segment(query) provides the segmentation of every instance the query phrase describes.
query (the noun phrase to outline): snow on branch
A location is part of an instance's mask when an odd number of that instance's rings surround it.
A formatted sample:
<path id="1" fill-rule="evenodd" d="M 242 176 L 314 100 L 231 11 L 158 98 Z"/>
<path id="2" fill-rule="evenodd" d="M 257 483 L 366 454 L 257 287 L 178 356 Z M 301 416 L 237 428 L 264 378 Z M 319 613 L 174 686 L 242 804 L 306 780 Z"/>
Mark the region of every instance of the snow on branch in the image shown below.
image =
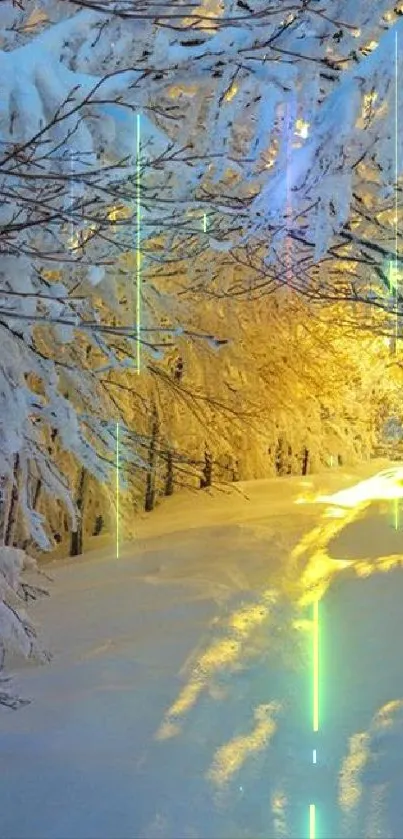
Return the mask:
<path id="1" fill-rule="evenodd" d="M 273 246 L 273 256 L 280 252 L 285 236 L 298 231 L 315 244 L 315 260 L 320 260 L 326 253 L 334 237 L 341 229 L 349 217 L 353 186 L 357 167 L 362 160 L 368 159 L 378 166 L 385 195 L 395 190 L 397 178 L 401 177 L 403 156 L 403 136 L 395 124 L 395 102 L 396 84 L 403 70 L 403 48 L 396 49 L 396 44 L 403 45 L 403 21 L 399 20 L 394 27 L 384 33 L 378 46 L 352 69 L 344 74 L 338 86 L 323 102 L 310 126 L 310 136 L 302 146 L 290 152 L 288 162 L 283 157 L 252 204 L 252 218 L 249 233 L 262 237 L 270 230 L 275 231 L 270 241 Z M 403 119 L 403 99 L 398 97 L 399 106 L 398 121 Z M 368 112 L 368 101 L 373 105 Z"/>
<path id="2" fill-rule="evenodd" d="M 36 562 L 23 551 L 13 547 L 0 546 L 0 704 L 15 709 L 28 702 L 11 693 L 7 686 L 9 679 L 3 676 L 3 668 L 7 653 L 20 653 L 26 658 L 31 658 L 43 663 L 49 660 L 49 653 L 42 648 L 38 640 L 37 630 L 25 610 L 24 605 L 27 601 L 48 594 L 47 590 L 23 581 L 23 572 L 37 570 Z"/>

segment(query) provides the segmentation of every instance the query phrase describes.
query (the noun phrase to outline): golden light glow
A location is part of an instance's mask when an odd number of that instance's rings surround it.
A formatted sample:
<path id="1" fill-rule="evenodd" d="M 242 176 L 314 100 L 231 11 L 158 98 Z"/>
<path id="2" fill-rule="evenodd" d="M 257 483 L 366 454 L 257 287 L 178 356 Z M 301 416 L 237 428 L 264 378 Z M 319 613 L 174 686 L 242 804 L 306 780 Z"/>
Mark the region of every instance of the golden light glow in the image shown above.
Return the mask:
<path id="1" fill-rule="evenodd" d="M 374 40 L 371 40 L 370 42 L 363 47 L 363 51 L 367 52 L 371 52 L 378 46 L 378 42 Z"/>
<path id="2" fill-rule="evenodd" d="M 169 98 L 174 99 L 178 99 L 180 96 L 185 95 L 190 96 L 195 95 L 198 91 L 198 86 L 190 84 L 189 85 L 171 86 L 168 90 L 168 94 Z"/>
<path id="3" fill-rule="evenodd" d="M 362 515 L 363 511 L 373 502 L 403 498 L 403 467 L 397 466 L 381 472 L 369 479 L 360 482 L 349 488 L 330 495 L 319 495 L 311 499 L 311 503 L 324 503 L 326 507 L 320 523 L 303 537 L 291 554 L 296 573 L 301 569 L 295 593 L 299 605 L 307 606 L 315 602 L 316 598 L 321 598 L 327 589 L 333 577 L 351 565 L 358 576 L 368 576 L 376 570 L 386 571 L 403 563 L 403 557 L 399 554 L 385 555 L 372 560 L 338 559 L 334 559 L 329 555 L 328 548 L 330 542 L 350 524 Z"/>
<path id="4" fill-rule="evenodd" d="M 42 272 L 43 277 L 50 282 L 60 280 L 62 277 L 62 271 L 59 269 L 43 269 Z"/>
<path id="5" fill-rule="evenodd" d="M 295 134 L 301 138 L 305 139 L 309 136 L 309 131 L 310 123 L 307 122 L 300 118 L 296 120 L 295 127 Z"/>
<path id="6" fill-rule="evenodd" d="M 399 699 L 388 702 L 376 713 L 371 722 L 368 731 L 355 734 L 350 738 L 348 754 L 343 762 L 339 777 L 339 784 L 338 799 L 339 805 L 345 816 L 350 817 L 349 836 L 354 830 L 354 824 L 350 819 L 359 806 L 363 796 L 364 788 L 362 781 L 362 773 L 368 765 L 372 763 L 374 757 L 373 740 L 378 740 L 379 736 L 386 731 L 393 731 L 396 724 L 400 725 L 400 717 L 403 707 L 403 701 Z M 378 806 L 377 811 L 372 810 L 371 821 L 377 821 L 381 814 L 385 787 L 381 784 L 377 789 Z M 377 832 L 370 830 L 367 835 L 387 835 L 380 830 Z M 376 791 L 372 787 L 371 798 L 373 798 L 372 792 Z M 395 715 L 399 715 L 398 722 Z"/>
<path id="7" fill-rule="evenodd" d="M 373 111 L 376 102 L 378 98 L 378 93 L 374 90 L 364 95 L 362 103 L 361 114 L 361 119 L 365 121 L 369 118 Z"/>
<path id="8" fill-rule="evenodd" d="M 47 15 L 43 9 L 34 8 L 31 12 L 26 22 L 22 27 L 25 31 L 32 30 L 38 26 L 47 22 L 49 19 Z"/>
<path id="9" fill-rule="evenodd" d="M 199 657 L 194 666 L 189 680 L 165 715 L 164 719 L 156 735 L 156 739 L 164 740 L 179 734 L 181 729 L 180 723 L 195 705 L 202 692 L 209 689 L 211 693 L 211 680 L 221 669 L 232 668 L 242 659 L 244 645 L 254 630 L 268 618 L 270 607 L 274 601 L 273 592 L 269 590 L 264 592 L 259 602 L 247 607 L 243 607 L 231 614 L 224 624 L 226 637 L 215 640 L 209 646 Z"/>
<path id="10" fill-rule="evenodd" d="M 359 514 L 354 510 L 336 519 L 328 519 L 326 515 L 321 523 L 303 537 L 291 554 L 291 560 L 294 565 L 294 571 L 298 579 L 295 594 L 298 603 L 302 607 L 312 604 L 323 596 L 333 576 L 352 562 L 332 559 L 328 554 L 327 549 L 330 542 L 343 528 Z"/>
<path id="11" fill-rule="evenodd" d="M 271 798 L 271 808 L 273 819 L 273 826 L 276 837 L 285 837 L 289 835 L 289 831 L 287 828 L 286 810 L 288 803 L 287 797 L 283 790 L 275 790 Z"/>
<path id="12" fill-rule="evenodd" d="M 276 718 L 282 707 L 277 703 L 273 702 L 268 705 L 261 705 L 254 711 L 255 726 L 249 734 L 239 735 L 218 749 L 213 759 L 212 765 L 207 774 L 208 779 L 220 788 L 224 787 L 239 770 L 248 758 L 265 748 L 272 738 L 277 728 Z"/>
<path id="13" fill-rule="evenodd" d="M 108 220 L 114 222 L 114 221 L 123 220 L 131 218 L 132 212 L 130 208 L 126 206 L 122 205 L 117 206 L 113 207 L 108 211 Z"/>
<path id="14" fill-rule="evenodd" d="M 221 16 L 223 11 L 223 4 L 218 0 L 202 0 L 202 2 L 199 6 L 195 6 L 192 11 L 195 16 L 199 15 L 204 19 L 195 21 L 190 17 L 183 19 L 183 25 L 205 30 L 205 31 L 213 33 L 217 28 L 217 24 L 214 23 L 215 19 Z M 211 18 L 211 23 L 207 20 Z"/>
<path id="15" fill-rule="evenodd" d="M 264 156 L 265 161 L 265 168 L 269 169 L 274 166 L 278 155 L 279 149 L 279 144 L 277 138 L 273 138 L 271 143 Z"/>
<path id="16" fill-rule="evenodd" d="M 329 496 L 320 496 L 316 499 L 321 503 L 334 504 L 338 506 L 352 508 L 364 503 L 368 504 L 375 501 L 403 498 L 403 467 L 392 467 L 391 469 L 381 472 L 369 479 L 362 481 L 347 489 L 335 493 Z"/>
<path id="17" fill-rule="evenodd" d="M 224 98 L 226 102 L 230 102 L 235 96 L 238 91 L 239 87 L 236 83 L 233 83 L 230 87 L 226 93 Z"/>
<path id="18" fill-rule="evenodd" d="M 390 730 L 394 724 L 393 715 L 403 710 L 403 700 L 399 699 L 400 700 L 393 700 L 387 703 L 376 713 L 373 724 L 376 730 Z"/>
<path id="19" fill-rule="evenodd" d="M 130 272 L 136 269 L 137 265 L 137 255 L 136 251 L 128 251 L 118 255 L 118 262 L 126 271 Z"/>
<path id="20" fill-rule="evenodd" d="M 190 679 L 166 714 L 164 720 L 157 733 L 156 739 L 163 740 L 176 735 L 180 732 L 179 721 L 192 709 L 200 695 L 207 686 L 212 675 L 224 667 L 228 666 L 237 660 L 240 650 L 240 644 L 231 639 L 225 639 L 221 641 L 215 641 L 200 658 Z"/>
<path id="21" fill-rule="evenodd" d="M 313 730 L 319 729 L 319 663 L 318 610 L 320 601 L 334 577 L 348 567 L 352 567 L 357 576 L 367 576 L 375 571 L 387 571 L 399 564 L 403 564 L 403 554 L 391 554 L 372 559 L 334 559 L 330 554 L 329 545 L 346 527 L 359 518 L 371 503 L 403 496 L 403 466 L 396 466 L 381 472 L 348 488 L 329 495 L 310 495 L 305 491 L 305 498 L 296 498 L 296 503 L 313 503 L 325 506 L 318 524 L 302 537 L 291 553 L 284 590 L 295 606 L 304 609 L 310 604 L 314 610 L 313 620 L 298 618 L 292 621 L 293 630 L 305 634 L 313 630 L 314 680 Z M 180 735 L 185 720 L 194 708 L 203 692 L 208 692 L 211 701 L 225 701 L 227 694 L 216 678 L 223 670 L 233 671 L 240 666 L 245 666 L 245 657 L 252 654 L 250 639 L 256 630 L 270 620 L 272 607 L 277 601 L 279 594 L 268 588 L 254 603 L 237 609 L 223 621 L 215 621 L 215 631 L 221 635 L 197 656 L 187 682 L 165 715 L 155 737 L 161 741 Z M 278 716 L 282 709 L 279 703 L 273 702 L 269 705 L 260 705 L 255 711 L 251 731 L 233 737 L 216 749 L 207 776 L 218 790 L 223 790 L 247 759 L 269 745 L 278 726 Z M 364 759 L 365 737 L 359 735 L 351 741 L 349 755 L 345 762 L 340 783 L 340 797 L 345 811 L 354 806 L 360 793 L 356 781 Z M 315 810 L 310 810 L 311 822 L 315 831 Z M 265 631 L 265 644 L 270 648 L 270 633 Z"/>
<path id="22" fill-rule="evenodd" d="M 339 777 L 339 805 L 344 812 L 348 812 L 355 808 L 361 799 L 362 791 L 362 786 L 360 782 L 360 774 L 367 762 L 370 754 L 370 739 L 368 734 L 364 733 L 359 733 L 352 736 L 349 741 L 349 753 L 343 762 Z"/>
<path id="23" fill-rule="evenodd" d="M 84 247 L 87 242 L 91 240 L 96 233 L 98 227 L 94 224 L 90 224 L 84 228 L 79 230 L 72 235 L 68 240 L 68 246 L 70 250 L 76 250 Z"/>

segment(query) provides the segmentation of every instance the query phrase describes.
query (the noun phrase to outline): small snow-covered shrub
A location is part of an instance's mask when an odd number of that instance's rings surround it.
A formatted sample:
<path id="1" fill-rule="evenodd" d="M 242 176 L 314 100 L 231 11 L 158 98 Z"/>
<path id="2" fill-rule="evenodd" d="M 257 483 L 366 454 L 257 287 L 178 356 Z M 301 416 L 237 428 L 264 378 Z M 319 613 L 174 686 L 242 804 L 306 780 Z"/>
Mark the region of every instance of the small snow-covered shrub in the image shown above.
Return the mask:
<path id="1" fill-rule="evenodd" d="M 28 702 L 11 694 L 7 688 L 9 679 L 3 675 L 6 652 L 22 653 L 26 658 L 32 658 L 42 662 L 50 659 L 48 653 L 42 649 L 38 640 L 36 629 L 25 609 L 24 604 L 41 596 L 48 594 L 47 590 L 33 585 L 23 580 L 24 571 L 38 571 L 35 560 L 29 556 L 22 550 L 12 547 L 0 546 L 0 704 L 15 709 Z"/>

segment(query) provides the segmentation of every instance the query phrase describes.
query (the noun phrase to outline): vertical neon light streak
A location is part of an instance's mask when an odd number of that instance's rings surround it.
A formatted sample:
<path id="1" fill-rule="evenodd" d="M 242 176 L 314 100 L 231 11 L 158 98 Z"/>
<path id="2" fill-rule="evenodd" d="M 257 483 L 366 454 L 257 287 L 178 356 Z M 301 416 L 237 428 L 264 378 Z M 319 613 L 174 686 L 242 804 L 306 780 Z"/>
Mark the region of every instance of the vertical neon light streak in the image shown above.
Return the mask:
<path id="1" fill-rule="evenodd" d="M 316 808 L 314 804 L 310 804 L 309 809 L 309 839 L 316 839 Z"/>
<path id="2" fill-rule="evenodd" d="M 396 31 L 395 36 L 395 316 L 395 355 L 397 352 L 398 326 L 398 35 Z"/>
<path id="3" fill-rule="evenodd" d="M 137 231 L 136 242 L 136 359 L 137 373 L 140 374 L 141 366 L 141 306 L 141 205 L 140 201 L 141 193 L 141 186 L 140 147 L 140 133 L 141 129 L 140 120 L 140 114 L 137 114 L 136 151 L 136 227 Z"/>
<path id="4" fill-rule="evenodd" d="M 120 527 L 120 521 L 119 498 L 119 491 L 120 487 L 119 472 L 119 423 L 116 423 L 116 558 L 119 559 Z"/>
<path id="5" fill-rule="evenodd" d="M 319 603 L 317 599 L 313 606 L 313 731 L 318 733 L 319 727 Z"/>
<path id="6" fill-rule="evenodd" d="M 206 213 L 204 213 L 203 218 L 203 232 L 206 233 L 207 231 L 207 217 Z"/>
<path id="7" fill-rule="evenodd" d="M 397 355 L 398 329 L 398 273 L 398 34 L 396 31 L 395 36 L 395 343 L 395 355 Z M 399 501 L 396 497 L 394 501 L 394 522 L 395 530 L 399 530 Z"/>
<path id="8" fill-rule="evenodd" d="M 291 119 L 289 106 L 287 104 L 286 113 L 286 197 L 286 237 L 285 260 L 285 277 L 287 285 L 290 283 L 292 278 L 291 273 L 292 264 L 290 235 L 292 211 L 290 182 L 291 174 Z"/>
<path id="9" fill-rule="evenodd" d="M 394 525 L 396 532 L 399 528 L 399 499 L 395 497 L 394 502 Z"/>
<path id="10" fill-rule="evenodd" d="M 319 728 L 319 600 L 315 600 L 313 604 L 313 694 L 312 698 L 313 702 L 312 728 L 314 733 L 318 732 Z M 316 839 L 316 808 L 315 804 L 309 804 L 309 839 Z M 312 754 L 312 761 L 315 766 L 317 762 L 317 749 L 314 748 Z"/>

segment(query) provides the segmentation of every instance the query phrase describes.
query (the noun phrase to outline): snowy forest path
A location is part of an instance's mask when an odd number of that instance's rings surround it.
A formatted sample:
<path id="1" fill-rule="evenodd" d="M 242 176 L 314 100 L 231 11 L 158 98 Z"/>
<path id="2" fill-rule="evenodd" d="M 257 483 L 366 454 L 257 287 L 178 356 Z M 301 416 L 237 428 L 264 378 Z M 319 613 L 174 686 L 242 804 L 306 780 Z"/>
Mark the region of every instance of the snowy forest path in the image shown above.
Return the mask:
<path id="1" fill-rule="evenodd" d="M 390 527 L 390 502 L 330 519 L 316 495 L 344 490 L 377 471 L 375 464 L 353 474 L 335 474 L 302 482 L 296 479 L 256 482 L 247 486 L 249 501 L 206 496 L 197 511 L 195 498 L 180 498 L 140 524 L 137 544 L 124 545 L 118 562 L 111 553 L 53 565 L 52 597 L 36 606 L 36 617 L 52 640 L 54 661 L 44 669 L 17 665 L 19 688 L 35 701 L 17 713 L 3 711 L 0 722 L 3 806 L 0 816 L 0 839 L 110 839 L 117 836 L 140 839 L 267 839 L 309 837 L 309 804 L 316 804 L 317 837 L 395 836 L 400 817 L 399 778 L 403 772 L 402 749 L 390 747 L 390 732 L 400 746 L 403 682 L 395 640 L 401 633 L 401 570 L 396 567 L 387 574 L 358 573 L 364 556 L 374 568 L 388 557 L 403 555 L 403 534 Z M 320 588 L 320 726 L 316 735 L 312 730 L 312 599 L 303 600 L 313 579 Z M 395 775 L 389 779 L 387 754 Z M 312 748 L 317 748 L 317 764 L 312 761 Z"/>

